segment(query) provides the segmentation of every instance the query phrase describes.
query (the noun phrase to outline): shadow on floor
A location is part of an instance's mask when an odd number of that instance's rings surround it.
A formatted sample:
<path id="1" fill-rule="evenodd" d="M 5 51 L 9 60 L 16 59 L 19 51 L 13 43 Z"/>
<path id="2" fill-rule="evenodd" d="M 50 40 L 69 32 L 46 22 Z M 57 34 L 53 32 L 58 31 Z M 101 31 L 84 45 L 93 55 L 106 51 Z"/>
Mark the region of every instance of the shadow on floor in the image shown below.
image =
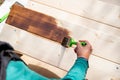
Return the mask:
<path id="1" fill-rule="evenodd" d="M 51 78 L 61 78 L 59 76 L 52 72 L 47 69 L 46 69 L 42 67 L 31 64 L 28 64 L 29 68 L 38 73 L 46 77 Z"/>

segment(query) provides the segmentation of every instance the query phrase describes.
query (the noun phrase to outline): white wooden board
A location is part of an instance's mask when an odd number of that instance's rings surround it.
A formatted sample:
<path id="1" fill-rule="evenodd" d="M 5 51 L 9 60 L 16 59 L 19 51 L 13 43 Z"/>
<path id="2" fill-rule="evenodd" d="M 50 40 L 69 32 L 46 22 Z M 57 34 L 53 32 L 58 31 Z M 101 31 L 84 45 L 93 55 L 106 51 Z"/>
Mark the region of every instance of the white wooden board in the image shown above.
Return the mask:
<path id="1" fill-rule="evenodd" d="M 44 49 L 48 49 L 51 50 L 51 52 L 58 54 L 58 53 L 61 54 L 61 50 L 62 48 L 58 43 L 57 45 L 54 41 L 52 44 L 52 41 L 46 39 L 42 39 L 41 41 L 40 37 L 36 36 L 33 35 L 28 32 L 22 30 L 11 26 L 6 24 L 3 29 L 0 35 L 0 40 L 3 40 L 8 41 L 14 45 L 19 49 L 17 50 L 21 49 L 20 50 L 24 51 L 32 56 L 33 56 L 39 59 L 39 53 L 38 52 L 42 50 L 43 53 L 44 51 Z M 95 55 L 102 57 L 119 64 L 120 60 L 119 49 L 119 43 L 118 45 L 119 41 L 115 36 L 114 39 L 116 38 L 115 42 L 113 39 L 111 42 L 111 37 L 114 37 L 112 36 L 111 36 L 107 38 L 105 37 L 108 37 L 103 35 L 99 37 L 103 39 L 97 40 L 95 35 L 93 33 L 95 32 L 91 32 L 89 29 L 87 30 L 82 27 L 81 26 L 80 31 L 78 28 L 79 33 L 81 32 L 88 31 L 88 33 L 84 34 L 83 38 L 81 34 L 80 40 L 81 39 L 86 39 L 90 41 L 93 45 L 93 54 L 97 54 Z M 46 61 L 48 59 L 49 62 L 52 63 L 49 59 L 49 55 L 51 55 L 52 54 L 48 51 L 45 52 L 50 54 L 46 54 L 48 57 L 45 58 Z M 53 64 L 54 63 L 57 63 L 59 58 L 56 58 L 56 61 L 54 62 L 53 60 Z M 40 45 L 43 47 L 41 48 L 36 48 L 36 46 L 38 46 Z M 102 47 L 101 49 L 102 44 L 107 44 L 103 46 L 105 47 L 104 48 Z M 78 32 L 75 34 L 79 36 Z M 41 55 L 40 57 L 43 58 L 41 57 L 46 55 L 42 55 Z M 56 52 L 54 52 L 54 49 L 56 49 Z M 61 56 L 59 56 L 60 55 L 54 57 L 59 57 Z M 51 44 L 51 48 L 49 49 L 49 48 Z M 47 44 L 50 44 L 49 47 Z M 91 37 L 88 36 L 90 35 Z M 42 44 L 43 43 L 44 43 L 46 44 Z M 31 44 L 32 46 L 29 45 Z M 11 36 L 10 34 L 11 32 Z M 108 41 L 109 39 L 109 43 Z M 47 45 L 47 47 L 45 46 Z"/>
<path id="2" fill-rule="evenodd" d="M 42 60 L 54 65 L 57 65 L 61 48 L 61 46 L 57 43 L 51 41 L 40 37 L 27 32 L 17 28 L 10 26 L 6 24 L 3 29 L 0 35 L 0 40 L 9 42 L 15 49 L 21 52 L 26 54 L 27 55 L 34 57 L 37 59 Z"/>
<path id="3" fill-rule="evenodd" d="M 106 60 L 99 58 L 95 56 L 91 56 L 89 62 L 90 65 L 88 66 L 90 66 L 88 70 L 87 76 L 88 80 L 120 80 L 120 65 L 115 64 Z"/>
<path id="4" fill-rule="evenodd" d="M 87 77 L 90 80 L 120 80 L 120 53 L 119 55 L 120 49 L 120 29 L 115 28 L 105 24 L 101 23 L 88 19 L 69 13 L 50 7 L 35 2 L 29 1 L 28 5 L 25 7 L 32 9 L 46 14 L 54 17 L 57 18 L 56 22 L 62 27 L 66 28 L 71 31 L 71 36 L 77 40 L 81 39 L 85 39 L 89 40 L 92 44 L 93 48 L 93 54 L 90 58 L 90 68 L 88 72 Z M 5 24 L 3 29 L 1 33 L 0 34 L 0 40 L 6 41 L 12 44 L 15 49 L 22 52 L 27 55 L 31 56 L 39 60 L 41 60 L 57 67 L 68 71 L 73 64 L 76 58 L 76 56 L 74 53 L 73 48 L 65 49 L 59 44 L 49 40 L 32 34 L 22 30 L 14 27 L 7 24 Z M 61 56 L 63 53 L 63 57 L 61 61 Z M 58 2 L 54 2 L 55 5 Z M 57 1 L 59 2 L 61 0 Z M 47 0 L 42 0 L 45 1 Z M 97 56 L 92 56 L 95 55 Z"/>
<path id="5" fill-rule="evenodd" d="M 53 65 L 57 67 L 65 70 L 69 70 L 74 63 L 74 62 L 76 58 L 76 54 L 74 52 L 73 48 L 69 48 L 64 51 L 60 50 L 63 48 L 58 44 L 56 43 L 51 41 L 38 36 L 32 34 L 22 30 L 6 24 L 5 25 L 0 35 L 0 40 L 6 41 L 8 42 L 17 50 L 24 53 L 25 54 L 33 57 L 37 59 L 45 62 L 49 64 Z M 111 80 L 111 79 L 115 80 L 119 80 L 120 78 L 120 65 L 100 58 L 92 55 L 90 58 L 90 67 L 88 71 L 87 78 L 90 80 Z M 64 54 L 62 59 L 60 59 L 61 56 L 59 55 Z"/>
<path id="6" fill-rule="evenodd" d="M 101 0 L 99 1 L 104 1 L 104 2 L 116 5 L 120 6 L 120 0 Z"/>
<path id="7" fill-rule="evenodd" d="M 54 0 L 32 0 L 30 1 L 34 1 L 38 3 L 44 4 L 48 6 L 56 8 L 67 12 L 81 16 L 85 18 L 89 18 L 90 20 L 94 20 L 98 22 L 104 23 L 105 24 L 110 25 L 114 27 L 120 28 L 120 5 L 118 6 L 119 5 L 112 4 L 99 0 L 74 0 L 76 1 L 72 0 L 56 0 L 58 1 Z M 112 3 L 112 1 L 110 1 L 112 0 L 108 1 Z M 114 4 L 116 1 L 113 1 Z"/>
<path id="8" fill-rule="evenodd" d="M 30 1 L 28 1 L 28 5 L 26 7 L 33 10 L 44 13 L 45 14 L 52 16 L 59 20 L 58 23 L 58 25 L 61 25 L 61 23 L 67 23 L 68 22 L 67 26 L 68 25 L 70 26 L 72 24 L 68 24 L 70 23 L 83 26 L 84 27 L 86 27 L 90 29 L 92 28 L 94 31 L 94 29 L 98 31 L 96 32 L 102 32 L 100 33 L 105 32 L 109 34 L 117 34 L 114 36 L 118 36 L 116 35 L 120 36 L 120 30 L 115 28 L 111 26 L 106 25 L 92 20 L 86 19 L 82 17 L 69 13 L 61 10 L 59 10 L 55 8 L 50 7 L 36 2 Z M 65 27 L 69 28 L 71 27 L 66 26 Z M 72 28 L 74 27 L 73 25 Z"/>
<path id="9" fill-rule="evenodd" d="M 120 65 L 114 63 L 98 57 L 91 55 L 89 61 L 89 67 L 86 78 L 89 80 L 120 80 Z M 76 58 L 70 56 L 75 56 L 75 53 L 73 53 L 73 49 L 71 50 L 65 51 L 67 52 L 63 54 L 65 54 L 61 62 L 60 67 L 60 68 L 65 69 L 70 69 L 72 65 L 73 65 Z"/>
<path id="10" fill-rule="evenodd" d="M 82 39 L 86 39 L 90 41 L 93 46 L 94 52 L 93 50 L 93 54 L 94 54 L 107 59 L 114 62 L 119 63 L 120 63 L 120 54 L 119 56 L 120 48 L 120 29 L 117 29 L 113 27 L 100 23 L 87 19 L 85 19 L 81 17 L 59 10 L 53 8 L 40 4 L 30 1 L 27 7 L 34 10 L 41 12 L 54 17 L 58 19 L 57 21 L 58 25 L 60 25 L 62 27 L 66 28 L 71 31 L 71 36 L 77 40 Z"/>

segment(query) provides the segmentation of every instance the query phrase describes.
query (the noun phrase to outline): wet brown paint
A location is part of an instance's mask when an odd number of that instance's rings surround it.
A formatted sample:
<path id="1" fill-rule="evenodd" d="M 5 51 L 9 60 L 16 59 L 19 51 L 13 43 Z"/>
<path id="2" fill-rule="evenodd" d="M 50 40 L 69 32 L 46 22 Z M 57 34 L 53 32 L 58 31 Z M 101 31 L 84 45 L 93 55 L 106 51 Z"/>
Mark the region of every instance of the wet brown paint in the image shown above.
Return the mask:
<path id="1" fill-rule="evenodd" d="M 61 43 L 64 37 L 69 36 L 69 32 L 68 30 L 58 26 L 56 22 L 56 19 L 50 16 L 34 11 L 20 6 L 16 4 L 14 4 L 11 9 L 11 11 L 7 20 L 6 23 L 19 28 L 27 31 L 38 35 L 51 40 Z"/>

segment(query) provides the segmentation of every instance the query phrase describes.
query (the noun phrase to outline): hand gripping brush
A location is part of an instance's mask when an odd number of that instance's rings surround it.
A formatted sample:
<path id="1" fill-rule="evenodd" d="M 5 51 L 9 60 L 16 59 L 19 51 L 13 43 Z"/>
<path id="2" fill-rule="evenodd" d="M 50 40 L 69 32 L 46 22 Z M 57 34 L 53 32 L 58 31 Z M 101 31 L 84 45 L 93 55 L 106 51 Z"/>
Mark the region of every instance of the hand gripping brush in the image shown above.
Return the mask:
<path id="1" fill-rule="evenodd" d="M 64 37 L 63 41 L 62 41 L 61 45 L 67 48 L 72 47 L 72 45 L 76 45 L 77 43 L 73 38 L 69 37 Z M 85 42 L 81 42 L 79 43 L 83 46 L 86 46 L 88 44 Z"/>

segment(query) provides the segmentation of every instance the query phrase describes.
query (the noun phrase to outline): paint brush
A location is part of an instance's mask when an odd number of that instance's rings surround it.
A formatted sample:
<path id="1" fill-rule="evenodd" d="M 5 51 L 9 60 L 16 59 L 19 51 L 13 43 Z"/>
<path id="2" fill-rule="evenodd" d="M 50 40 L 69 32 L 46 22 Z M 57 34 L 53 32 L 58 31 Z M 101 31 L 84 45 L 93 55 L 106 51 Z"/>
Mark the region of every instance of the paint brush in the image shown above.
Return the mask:
<path id="1" fill-rule="evenodd" d="M 62 41 L 61 45 L 67 48 L 72 47 L 72 45 L 76 45 L 77 43 L 73 38 L 69 37 L 64 37 L 63 41 Z M 83 46 L 86 46 L 88 44 L 85 42 L 81 42 L 79 43 Z"/>

